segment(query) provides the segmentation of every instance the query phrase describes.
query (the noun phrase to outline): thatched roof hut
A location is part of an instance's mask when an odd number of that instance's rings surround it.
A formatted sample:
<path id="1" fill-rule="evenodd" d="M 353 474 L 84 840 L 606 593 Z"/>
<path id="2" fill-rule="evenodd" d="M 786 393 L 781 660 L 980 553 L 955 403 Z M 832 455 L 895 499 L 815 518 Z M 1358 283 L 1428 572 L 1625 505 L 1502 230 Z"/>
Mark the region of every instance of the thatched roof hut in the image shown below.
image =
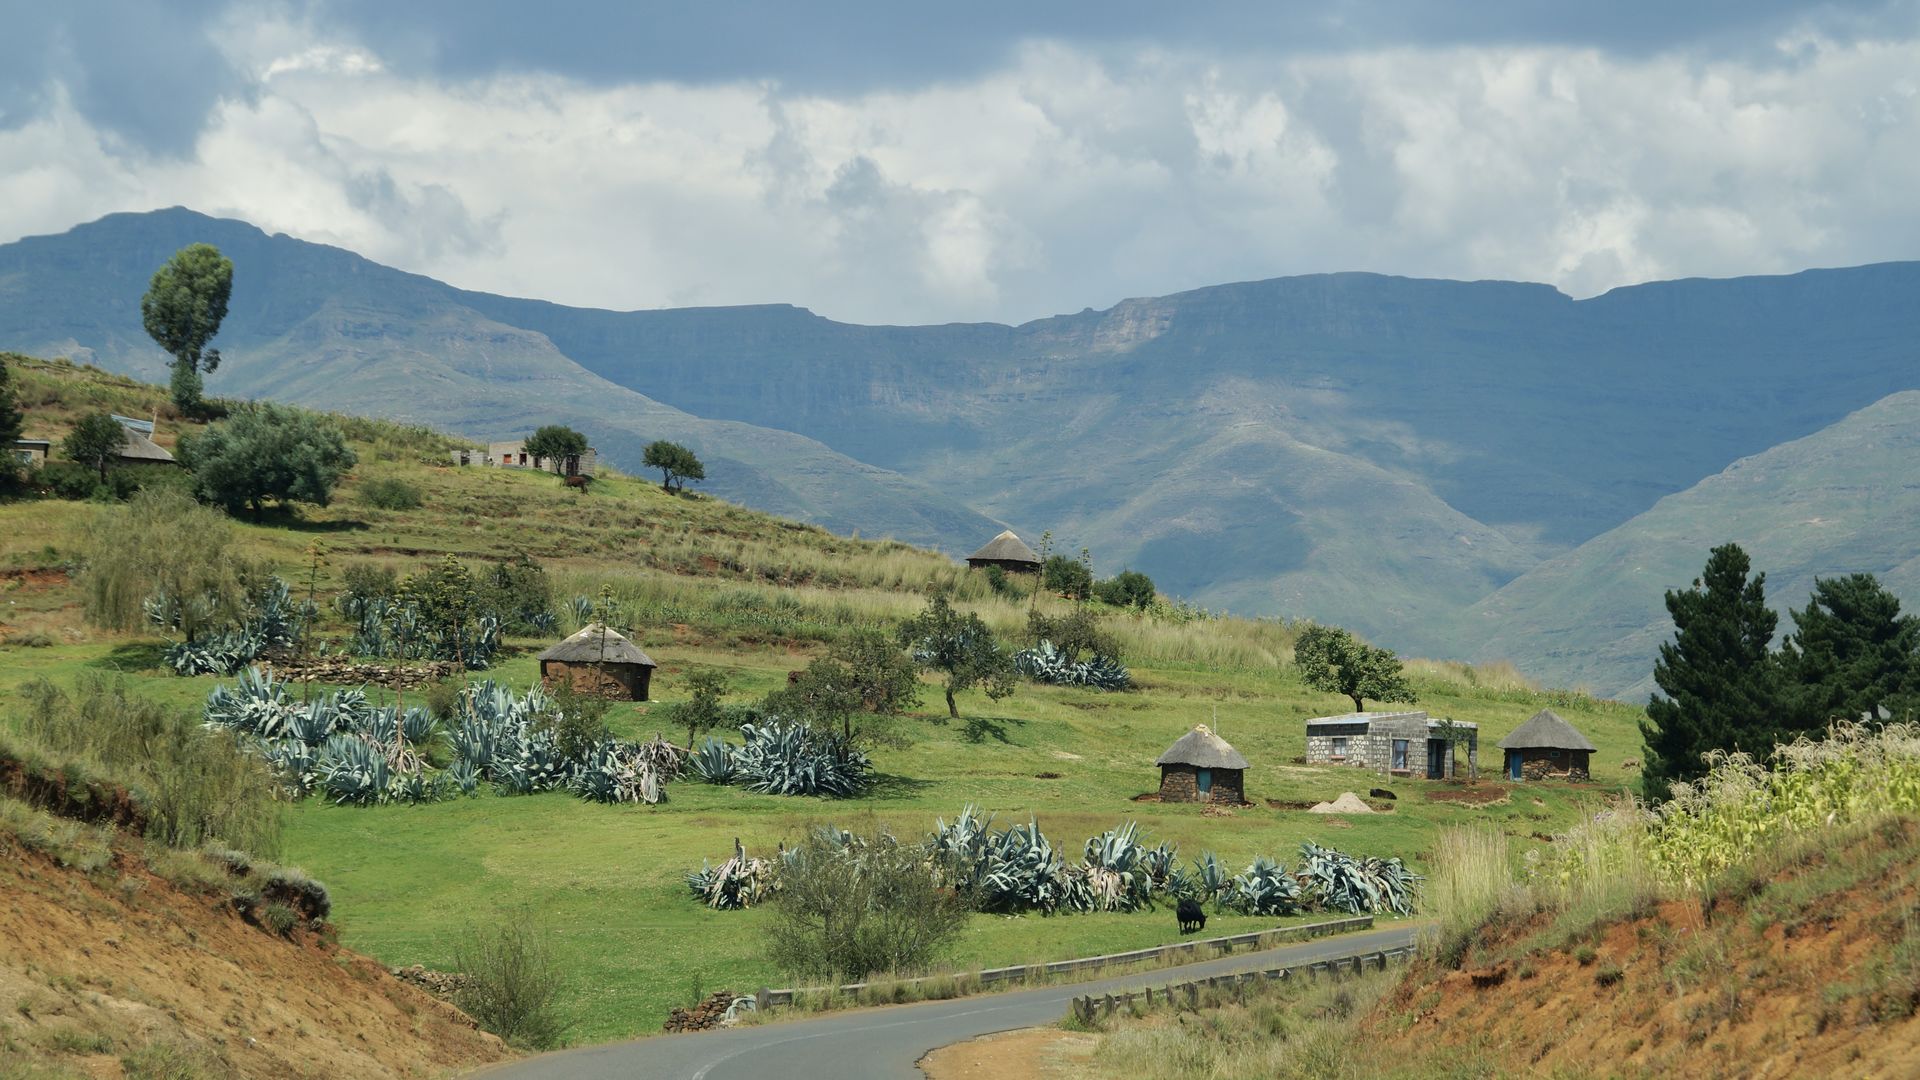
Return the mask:
<path id="1" fill-rule="evenodd" d="M 1198 725 L 1168 748 L 1155 762 L 1162 770 L 1161 801 L 1189 801 L 1237 803 L 1244 802 L 1244 771 L 1248 766 L 1246 759 L 1205 725 Z"/>
<path id="2" fill-rule="evenodd" d="M 1497 743 L 1505 754 L 1504 772 L 1511 780 L 1540 779 L 1551 776 L 1586 780 L 1590 774 L 1590 755 L 1597 749 L 1589 739 L 1550 709 L 1543 709 Z"/>
<path id="3" fill-rule="evenodd" d="M 119 459 L 123 461 L 162 464 L 175 464 L 176 460 L 171 453 L 154 442 L 145 434 L 129 426 L 123 426 L 124 442 L 118 453 Z"/>
<path id="4" fill-rule="evenodd" d="M 987 544 L 966 558 L 970 568 L 979 569 L 989 566 L 998 566 L 1005 570 L 1013 572 L 1038 572 L 1042 564 L 1041 558 L 1010 529 L 1000 533 Z"/>
<path id="5" fill-rule="evenodd" d="M 543 684 L 551 687 L 566 684 L 581 692 L 621 700 L 648 701 L 651 674 L 658 665 L 623 634 L 596 622 L 542 652 L 538 657 Z"/>

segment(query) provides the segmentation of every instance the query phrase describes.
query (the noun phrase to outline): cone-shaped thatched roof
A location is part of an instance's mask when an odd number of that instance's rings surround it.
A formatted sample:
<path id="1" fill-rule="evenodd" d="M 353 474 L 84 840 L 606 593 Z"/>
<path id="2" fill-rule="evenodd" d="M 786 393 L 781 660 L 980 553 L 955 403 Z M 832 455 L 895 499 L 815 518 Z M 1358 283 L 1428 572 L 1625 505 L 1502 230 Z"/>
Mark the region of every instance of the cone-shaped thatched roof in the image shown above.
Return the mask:
<path id="1" fill-rule="evenodd" d="M 622 634 L 599 624 L 592 624 L 542 652 L 537 659 L 575 663 L 621 663 L 657 667 L 654 661 Z"/>
<path id="2" fill-rule="evenodd" d="M 1201 768 L 1235 769 L 1242 770 L 1248 767 L 1248 761 L 1232 747 L 1203 724 L 1198 726 L 1177 741 L 1156 760 L 1157 765 L 1185 764 Z"/>
<path id="3" fill-rule="evenodd" d="M 1030 563 L 1037 566 L 1041 564 L 1039 556 L 1010 529 L 1002 532 L 986 545 L 968 557 L 969 561 L 980 560 Z"/>
<path id="4" fill-rule="evenodd" d="M 1543 709 L 1498 743 L 1500 749 L 1527 749 L 1550 748 L 1593 751 L 1597 748 L 1582 734 L 1551 710 Z"/>

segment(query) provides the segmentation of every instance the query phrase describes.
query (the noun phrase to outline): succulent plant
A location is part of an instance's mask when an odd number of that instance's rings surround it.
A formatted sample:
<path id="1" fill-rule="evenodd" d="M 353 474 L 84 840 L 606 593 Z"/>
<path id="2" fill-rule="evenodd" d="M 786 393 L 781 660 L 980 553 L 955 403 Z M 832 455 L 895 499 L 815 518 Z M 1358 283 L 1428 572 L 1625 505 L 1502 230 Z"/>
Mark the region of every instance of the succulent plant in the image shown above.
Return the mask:
<path id="1" fill-rule="evenodd" d="M 720 910 L 739 910 L 754 906 L 772 895 L 778 889 L 777 866 L 763 859 L 747 856 L 740 842 L 736 837 L 733 856 L 716 868 L 704 860 L 701 870 L 687 875 L 686 882 L 696 898 L 708 907 Z"/>
<path id="2" fill-rule="evenodd" d="M 1418 877 L 1406 869 L 1399 859 L 1356 858 L 1333 849 L 1320 847 L 1310 842 L 1302 842 L 1300 879 L 1314 902 L 1328 909 L 1352 913 L 1393 914 L 1405 915 L 1411 913 Z"/>
<path id="3" fill-rule="evenodd" d="M 1107 657 L 1095 656 L 1086 660 L 1072 661 L 1057 650 L 1050 640 L 1042 640 L 1038 645 L 1015 654 L 1013 663 L 1020 673 L 1038 682 L 1106 691 L 1122 690 L 1130 686 L 1130 672 L 1117 661 Z"/>
<path id="4" fill-rule="evenodd" d="M 866 754 L 835 733 L 819 730 L 803 723 L 789 723 L 775 720 L 762 725 L 742 724 L 743 745 L 732 754 L 740 779 L 751 790 L 772 794 L 845 798 L 860 794 L 871 783 L 871 763 Z"/>
<path id="5" fill-rule="evenodd" d="M 737 771 L 732 748 L 722 740 L 709 736 L 688 757 L 688 766 L 696 777 L 709 784 L 729 784 L 737 777 Z"/>
<path id="6" fill-rule="evenodd" d="M 1263 856 L 1255 858 L 1246 870 L 1232 879 L 1223 902 L 1225 906 L 1249 915 L 1276 916 L 1298 913 L 1305 906 L 1303 894 L 1298 881 L 1277 862 Z"/>

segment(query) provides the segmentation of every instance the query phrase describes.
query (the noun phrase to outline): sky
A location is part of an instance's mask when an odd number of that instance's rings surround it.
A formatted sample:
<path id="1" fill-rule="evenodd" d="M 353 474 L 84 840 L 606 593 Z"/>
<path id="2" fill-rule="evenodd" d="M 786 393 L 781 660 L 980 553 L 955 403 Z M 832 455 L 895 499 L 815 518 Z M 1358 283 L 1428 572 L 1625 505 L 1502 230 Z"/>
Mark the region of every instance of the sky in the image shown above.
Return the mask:
<path id="1" fill-rule="evenodd" d="M 0 69 L 0 242 L 63 230 L 110 212 L 181 205 L 327 244 L 470 288 L 618 309 L 779 302 L 862 323 L 1013 322 L 1228 281 L 1330 271 L 1545 281 L 1580 297 L 1648 279 L 1765 273 L 1920 257 L 1920 0 L 1819 4 L 1707 0 L 1566 5 L 1529 0 L 1177 4 L 1159 2 L 701 3 L 318 0 L 307 2 L 0 0 L 9 60 Z"/>

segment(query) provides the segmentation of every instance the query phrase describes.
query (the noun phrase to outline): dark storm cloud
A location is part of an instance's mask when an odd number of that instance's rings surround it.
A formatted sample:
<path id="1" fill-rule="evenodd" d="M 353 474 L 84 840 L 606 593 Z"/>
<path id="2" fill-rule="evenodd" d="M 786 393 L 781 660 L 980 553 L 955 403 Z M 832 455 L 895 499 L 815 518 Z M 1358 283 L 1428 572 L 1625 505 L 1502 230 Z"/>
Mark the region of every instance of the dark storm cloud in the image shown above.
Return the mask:
<path id="1" fill-rule="evenodd" d="M 1528 0 L 1291 2 L 1244 0 L 1207 4 L 1170 4 L 1160 0 L 1066 0 L 1049 3 L 996 1 L 941 5 L 866 0 L 828 5 L 776 0 L 710 4 L 558 3 L 534 5 L 506 0 L 335 0 L 320 10 L 325 23 L 356 32 L 402 70 L 469 77 L 519 69 L 555 72 L 591 81 L 771 79 L 807 91 L 855 91 L 965 77 L 998 66 L 1020 42 L 1042 37 L 1088 47 L 1152 44 L 1209 52 L 1340 50 L 1398 45 L 1549 44 L 1639 54 L 1686 48 L 1716 55 L 1767 47 L 1782 30 L 1807 25 L 1838 41 L 1910 32 L 1920 21 L 1915 0 L 1850 0 L 1812 5 L 1792 0 L 1640 0 L 1578 5 Z"/>
<path id="2" fill-rule="evenodd" d="M 220 0 L 175 0 L 113 3 L 106 0 L 57 0 L 31 3 L 8 0 L 0 6 L 0 37 L 8 43 L 0 67 L 0 129 L 14 128 L 46 113 L 62 93 L 96 126 L 144 149 L 177 155 L 189 151 L 215 100 L 245 92 L 247 82 L 219 51 L 208 32 L 213 19 L 229 6 Z"/>

